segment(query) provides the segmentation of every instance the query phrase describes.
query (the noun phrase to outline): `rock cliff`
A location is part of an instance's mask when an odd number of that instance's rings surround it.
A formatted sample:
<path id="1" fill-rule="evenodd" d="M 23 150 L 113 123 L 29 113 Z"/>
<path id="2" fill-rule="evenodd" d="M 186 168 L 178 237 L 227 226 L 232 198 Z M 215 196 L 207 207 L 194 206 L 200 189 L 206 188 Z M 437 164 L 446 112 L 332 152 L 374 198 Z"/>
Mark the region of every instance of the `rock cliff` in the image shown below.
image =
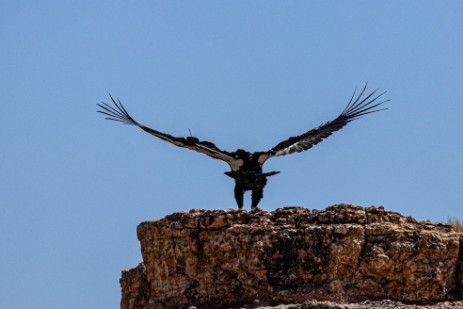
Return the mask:
<path id="1" fill-rule="evenodd" d="M 188 308 L 193 305 L 200 309 L 276 306 L 282 304 L 297 304 L 277 308 L 358 308 L 375 308 L 375 302 L 379 307 L 396 308 L 398 304 L 427 304 L 446 301 L 445 304 L 462 305 L 463 286 L 461 272 L 462 249 L 460 245 L 463 239 L 446 224 L 434 224 L 423 222 L 386 210 L 382 207 L 361 207 L 343 204 L 329 207 L 324 210 L 310 210 L 299 207 L 284 207 L 271 212 L 264 211 L 220 210 L 209 211 L 194 209 L 187 213 L 183 212 L 175 213 L 160 220 L 143 222 L 138 227 L 137 232 L 141 245 L 143 261 L 138 267 L 122 272 L 121 284 L 122 290 L 121 308 L 128 309 Z"/>

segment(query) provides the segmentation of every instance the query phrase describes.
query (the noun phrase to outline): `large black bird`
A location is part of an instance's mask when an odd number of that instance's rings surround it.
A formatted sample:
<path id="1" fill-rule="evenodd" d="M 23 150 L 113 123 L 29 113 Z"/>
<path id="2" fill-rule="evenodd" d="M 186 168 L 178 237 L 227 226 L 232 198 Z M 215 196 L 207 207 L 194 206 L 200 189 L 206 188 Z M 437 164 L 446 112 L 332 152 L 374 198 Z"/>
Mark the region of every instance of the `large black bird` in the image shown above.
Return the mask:
<path id="1" fill-rule="evenodd" d="M 117 121 L 127 124 L 134 125 L 149 133 L 174 145 L 203 153 L 211 157 L 226 161 L 232 170 L 224 173 L 235 180 L 234 195 L 239 208 L 243 208 L 243 196 L 245 191 L 252 190 L 252 209 L 256 208 L 263 195 L 263 190 L 267 182 L 267 177 L 280 173 L 275 171 L 263 173 L 262 166 L 269 158 L 307 150 L 343 127 L 348 123 L 364 115 L 386 109 L 387 108 L 376 108 L 389 100 L 378 102 L 376 101 L 386 92 L 376 95 L 377 89 L 363 98 L 367 84 L 356 98 L 355 91 L 345 109 L 337 118 L 298 136 L 291 137 L 267 151 L 251 153 L 241 149 L 231 152 L 223 151 L 210 142 L 202 141 L 195 137 L 175 137 L 155 130 L 138 123 L 128 113 L 119 100 L 115 101 L 110 95 L 114 107 L 103 102 L 97 105 L 102 109 L 97 112 L 107 115 L 106 119 Z"/>

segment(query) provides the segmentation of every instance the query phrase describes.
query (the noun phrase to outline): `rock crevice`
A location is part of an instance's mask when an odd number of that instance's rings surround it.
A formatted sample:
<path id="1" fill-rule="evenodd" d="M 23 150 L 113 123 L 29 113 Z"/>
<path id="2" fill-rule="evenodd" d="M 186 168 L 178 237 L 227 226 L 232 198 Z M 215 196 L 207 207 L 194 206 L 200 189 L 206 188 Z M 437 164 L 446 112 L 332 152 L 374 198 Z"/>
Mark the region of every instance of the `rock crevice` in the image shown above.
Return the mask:
<path id="1" fill-rule="evenodd" d="M 382 207 L 363 207 L 341 204 L 321 210 L 310 210 L 300 207 L 285 207 L 274 211 L 212 210 L 193 209 L 189 212 L 175 213 L 157 221 L 145 221 L 138 226 L 137 233 L 141 244 L 143 263 L 134 269 L 122 272 L 122 309 L 187 308 L 192 305 L 200 309 L 215 308 L 254 307 L 284 304 L 303 304 L 308 301 L 334 301 L 341 304 L 384 299 L 417 304 L 460 300 L 462 295 L 461 261 L 462 253 L 460 236 L 448 225 L 423 222 L 386 210 Z"/>

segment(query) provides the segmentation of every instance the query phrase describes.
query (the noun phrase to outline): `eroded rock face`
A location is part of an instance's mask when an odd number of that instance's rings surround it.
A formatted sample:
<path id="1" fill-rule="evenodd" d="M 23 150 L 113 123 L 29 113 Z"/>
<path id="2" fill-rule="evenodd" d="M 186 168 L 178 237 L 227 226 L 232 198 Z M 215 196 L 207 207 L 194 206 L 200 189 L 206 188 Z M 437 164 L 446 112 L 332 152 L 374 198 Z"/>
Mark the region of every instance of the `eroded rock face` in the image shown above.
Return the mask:
<path id="1" fill-rule="evenodd" d="M 275 305 L 286 303 L 303 303 L 308 300 L 345 302 L 355 302 L 367 300 L 390 299 L 405 302 L 422 303 L 461 299 L 461 265 L 459 261 L 460 238 L 448 225 L 417 222 L 412 218 L 373 207 L 366 208 L 347 205 L 335 205 L 321 211 L 295 207 L 280 208 L 272 212 L 262 211 L 249 212 L 241 210 L 192 210 L 187 213 L 175 213 L 161 220 L 142 222 L 137 231 L 141 246 L 144 263 L 132 270 L 123 272 L 121 283 L 123 296 L 121 307 L 125 309 L 144 308 L 187 308 L 194 305 L 200 308 L 227 308 L 248 305 L 254 306 Z"/>

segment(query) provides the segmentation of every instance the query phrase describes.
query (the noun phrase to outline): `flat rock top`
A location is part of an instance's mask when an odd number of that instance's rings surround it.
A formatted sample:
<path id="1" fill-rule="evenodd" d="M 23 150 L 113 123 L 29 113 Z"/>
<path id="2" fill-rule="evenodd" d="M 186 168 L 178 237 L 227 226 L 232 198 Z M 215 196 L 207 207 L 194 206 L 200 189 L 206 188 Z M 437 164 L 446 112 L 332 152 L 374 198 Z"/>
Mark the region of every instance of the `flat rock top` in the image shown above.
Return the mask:
<path id="1" fill-rule="evenodd" d="M 279 208 L 273 211 L 267 211 L 258 209 L 251 211 L 229 209 L 227 210 L 215 210 L 193 209 L 188 212 L 178 212 L 167 216 L 160 220 L 142 222 L 138 228 L 142 230 L 153 225 L 158 227 L 165 226 L 183 228 L 188 228 L 210 230 L 226 228 L 238 224 L 254 224 L 264 226 L 292 226 L 296 227 L 307 224 L 358 224 L 363 225 L 379 223 L 389 223 L 413 229 L 426 230 L 439 230 L 443 232 L 451 232 L 451 226 L 447 224 L 441 223 L 434 224 L 428 221 L 419 222 L 411 216 L 404 216 L 396 212 L 387 211 L 382 207 L 363 207 L 346 204 L 337 204 L 322 210 L 311 210 L 301 207 L 287 207 Z"/>

